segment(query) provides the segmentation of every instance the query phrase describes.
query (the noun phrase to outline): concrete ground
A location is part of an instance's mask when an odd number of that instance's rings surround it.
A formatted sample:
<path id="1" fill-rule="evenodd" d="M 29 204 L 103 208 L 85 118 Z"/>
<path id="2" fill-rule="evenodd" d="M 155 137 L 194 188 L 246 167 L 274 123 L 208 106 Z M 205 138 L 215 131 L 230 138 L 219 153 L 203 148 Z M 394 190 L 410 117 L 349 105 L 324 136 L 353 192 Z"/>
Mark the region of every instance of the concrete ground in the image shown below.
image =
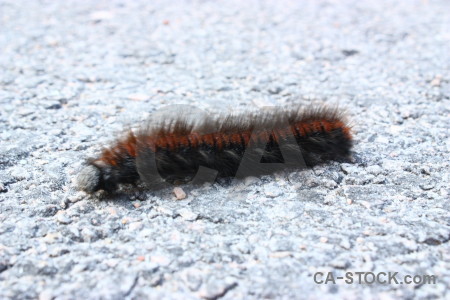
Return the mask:
<path id="1" fill-rule="evenodd" d="M 450 287 L 449 161 L 450 151 L 450 3 L 446 1 L 110 1 L 50 1 L 0 0 L 0 299 L 10 299 L 342 299 L 448 299 Z M 190 104 L 213 113 L 228 111 L 240 112 L 268 105 L 288 106 L 299 103 L 307 104 L 314 99 L 347 107 L 354 129 L 355 142 L 353 163 L 332 163 L 307 170 L 250 178 L 237 183 L 182 187 L 187 198 L 177 201 L 172 190 L 136 192 L 128 190 L 112 198 L 97 199 L 75 189 L 74 181 L 85 159 L 113 140 L 125 128 L 141 124 L 154 111 L 172 104 Z M 436 275 L 436 284 L 358 283 L 356 272 L 397 272 L 399 282 L 407 275 Z M 338 276 L 355 273 L 352 285 L 342 280 L 320 284 L 313 282 L 316 272 Z"/>

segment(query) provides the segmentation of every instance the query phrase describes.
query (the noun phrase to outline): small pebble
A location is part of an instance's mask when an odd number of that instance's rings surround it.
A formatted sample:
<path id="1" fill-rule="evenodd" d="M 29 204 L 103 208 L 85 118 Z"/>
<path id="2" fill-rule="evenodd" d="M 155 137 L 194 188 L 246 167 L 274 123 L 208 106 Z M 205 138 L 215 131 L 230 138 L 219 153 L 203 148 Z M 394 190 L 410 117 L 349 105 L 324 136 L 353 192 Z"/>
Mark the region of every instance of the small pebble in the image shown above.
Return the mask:
<path id="1" fill-rule="evenodd" d="M 173 189 L 173 193 L 174 193 L 177 200 L 181 200 L 186 198 L 187 195 L 186 194 L 184 190 L 180 187 L 176 187 Z"/>
<path id="2" fill-rule="evenodd" d="M 326 237 L 321 237 L 320 240 L 321 243 L 327 243 L 328 242 L 328 238 Z"/>
<path id="3" fill-rule="evenodd" d="M 150 98 L 148 97 L 150 96 L 143 94 L 130 94 L 132 95 L 128 95 L 127 98 L 134 101 L 144 101 Z"/>
<path id="4" fill-rule="evenodd" d="M 430 82 L 431 86 L 435 87 L 439 87 L 441 85 L 442 77 L 441 75 L 436 75 L 434 79 Z"/>

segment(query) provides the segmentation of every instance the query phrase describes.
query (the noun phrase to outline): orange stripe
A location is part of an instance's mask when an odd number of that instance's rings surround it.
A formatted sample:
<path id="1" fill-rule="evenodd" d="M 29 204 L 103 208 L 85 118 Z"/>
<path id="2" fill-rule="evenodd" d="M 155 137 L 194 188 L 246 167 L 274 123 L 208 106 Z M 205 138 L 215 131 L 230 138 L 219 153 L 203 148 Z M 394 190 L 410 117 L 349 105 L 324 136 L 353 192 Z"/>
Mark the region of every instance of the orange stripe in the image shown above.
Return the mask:
<path id="1" fill-rule="evenodd" d="M 244 131 L 246 132 L 241 133 L 241 137 L 243 138 L 245 142 L 245 146 L 247 146 L 249 144 L 250 140 L 249 134 L 248 131 Z"/>
<path id="2" fill-rule="evenodd" d="M 295 128 L 300 135 L 301 136 L 305 136 L 306 134 L 306 133 L 302 126 L 302 123 L 297 123 L 295 126 Z M 293 130 L 292 131 L 295 135 L 295 130 Z"/>
<path id="3" fill-rule="evenodd" d="M 157 145 L 155 140 L 151 137 L 147 137 L 144 141 L 145 141 L 145 146 L 150 148 L 152 151 L 156 151 Z"/>
<path id="4" fill-rule="evenodd" d="M 237 133 L 235 133 L 231 135 L 231 142 L 235 144 L 240 144 L 242 143 L 241 138 L 241 136 Z"/>
<path id="5" fill-rule="evenodd" d="M 222 140 L 225 146 L 225 147 L 229 147 L 230 143 L 230 135 L 228 134 L 220 134 Z"/>
<path id="6" fill-rule="evenodd" d="M 352 139 L 352 134 L 351 136 L 350 128 L 346 127 L 343 127 L 342 130 L 346 138 L 350 140 Z"/>
<path id="7" fill-rule="evenodd" d="M 283 130 L 281 129 L 276 129 L 278 130 L 274 130 L 271 134 L 271 138 L 277 143 L 279 143 L 279 138 L 283 136 L 282 135 Z"/>
<path id="8" fill-rule="evenodd" d="M 192 147 L 198 147 L 199 142 L 198 135 L 197 133 L 193 133 L 189 135 L 188 134 L 188 138 L 191 143 Z"/>
<path id="9" fill-rule="evenodd" d="M 209 134 L 201 136 L 201 138 L 203 141 L 203 142 L 212 147 L 214 147 L 215 143 L 215 140 L 217 140 L 216 134 Z"/>
<path id="10" fill-rule="evenodd" d="M 125 143 L 125 147 L 127 152 L 130 156 L 134 157 L 136 156 L 135 152 L 135 148 L 134 145 L 136 144 L 134 144 L 129 141 L 128 140 L 126 145 Z"/>
<path id="11" fill-rule="evenodd" d="M 268 143 L 270 139 L 270 136 L 268 132 L 266 131 L 264 131 L 259 134 L 260 138 L 260 141 L 263 141 L 264 143 Z"/>
<path id="12" fill-rule="evenodd" d="M 326 120 L 324 120 L 323 119 L 322 124 L 326 132 L 330 132 L 332 130 L 332 126 L 329 124 L 331 123 Z"/>
<path id="13" fill-rule="evenodd" d="M 314 131 L 318 132 L 322 131 L 321 124 L 321 122 L 320 121 L 316 121 L 312 123 L 312 128 L 313 126 Z"/>
<path id="14" fill-rule="evenodd" d="M 178 142 L 181 146 L 186 147 L 190 146 L 189 145 L 189 141 L 187 137 L 185 136 L 182 136 L 178 137 Z"/>
<path id="15" fill-rule="evenodd" d="M 161 137 L 156 141 L 156 145 L 160 148 L 164 148 L 162 149 L 168 148 L 168 144 L 166 139 L 165 137 Z"/>

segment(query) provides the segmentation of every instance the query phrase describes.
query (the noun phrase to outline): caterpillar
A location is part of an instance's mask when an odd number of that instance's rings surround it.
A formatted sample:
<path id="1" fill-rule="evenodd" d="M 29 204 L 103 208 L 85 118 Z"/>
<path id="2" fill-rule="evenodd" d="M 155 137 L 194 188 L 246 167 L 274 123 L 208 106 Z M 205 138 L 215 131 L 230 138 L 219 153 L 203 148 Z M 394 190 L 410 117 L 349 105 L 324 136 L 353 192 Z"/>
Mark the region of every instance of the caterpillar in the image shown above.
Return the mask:
<path id="1" fill-rule="evenodd" d="M 277 108 L 252 113 L 237 115 L 230 115 L 214 118 L 191 111 L 184 108 L 172 110 L 172 115 L 155 118 L 136 132 L 130 130 L 123 138 L 119 139 L 97 157 L 88 159 L 84 168 L 78 176 L 78 187 L 88 193 L 93 193 L 100 190 L 113 193 L 122 184 L 135 184 L 140 180 L 152 185 L 195 181 L 214 180 L 221 177 L 242 177 L 253 175 L 267 174 L 280 169 L 310 167 L 331 160 L 341 161 L 349 158 L 353 143 L 351 130 L 342 111 L 324 106 L 309 106 L 289 109 Z"/>

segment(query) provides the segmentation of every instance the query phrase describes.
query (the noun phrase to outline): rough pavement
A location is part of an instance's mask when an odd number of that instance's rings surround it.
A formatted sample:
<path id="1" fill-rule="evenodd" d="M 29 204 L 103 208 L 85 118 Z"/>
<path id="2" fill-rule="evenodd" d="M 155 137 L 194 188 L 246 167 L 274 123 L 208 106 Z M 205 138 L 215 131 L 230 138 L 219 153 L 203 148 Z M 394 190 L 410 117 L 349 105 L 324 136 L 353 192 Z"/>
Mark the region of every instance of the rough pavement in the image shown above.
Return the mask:
<path id="1" fill-rule="evenodd" d="M 292 298 L 445 299 L 450 289 L 449 163 L 450 93 L 450 5 L 448 1 L 263 1 L 26 1 L 0 0 L 0 298 L 31 299 L 141 299 L 145 297 L 156 299 L 231 299 Z M 182 186 L 177 195 L 184 200 L 176 200 L 173 190 L 137 193 L 127 190 L 115 198 L 99 200 L 74 190 L 74 180 L 85 158 L 98 152 L 128 126 L 138 125 L 154 111 L 170 104 L 191 104 L 214 113 L 228 110 L 241 111 L 267 105 L 287 106 L 315 99 L 348 107 L 355 133 L 354 163 L 332 163 L 309 170 L 281 173 L 231 184 L 223 183 L 198 187 Z M 437 276 L 436 284 L 344 284 L 314 284 L 313 275 L 317 272 L 332 272 L 337 276 L 357 272 L 399 272 L 399 276 L 428 274 Z"/>

